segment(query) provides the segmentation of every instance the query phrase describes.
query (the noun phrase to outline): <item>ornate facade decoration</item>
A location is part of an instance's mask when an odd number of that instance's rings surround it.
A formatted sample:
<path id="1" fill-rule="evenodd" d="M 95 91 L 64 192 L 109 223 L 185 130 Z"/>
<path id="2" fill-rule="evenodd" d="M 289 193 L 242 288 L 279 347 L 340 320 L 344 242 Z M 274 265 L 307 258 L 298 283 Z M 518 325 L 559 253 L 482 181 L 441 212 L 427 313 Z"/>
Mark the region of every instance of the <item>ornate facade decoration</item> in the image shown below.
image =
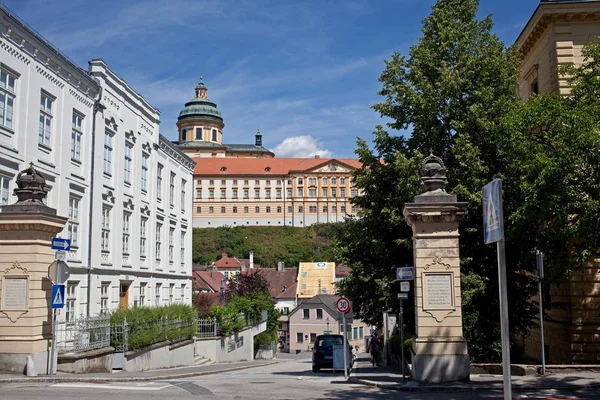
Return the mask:
<path id="1" fill-rule="evenodd" d="M 42 174 L 35 170 L 32 163 L 30 163 L 30 167 L 20 172 L 17 176 L 16 181 L 17 187 L 14 191 L 14 195 L 18 197 L 18 201 L 14 204 L 34 203 L 43 205 L 43 201 L 50 189 L 46 184 L 46 180 Z"/>
<path id="2" fill-rule="evenodd" d="M 446 193 L 445 189 L 447 185 L 446 169 L 442 160 L 442 159 L 436 156 L 431 153 L 430 155 L 423 160 L 422 167 L 419 172 L 420 180 L 421 193 L 438 192 Z"/>

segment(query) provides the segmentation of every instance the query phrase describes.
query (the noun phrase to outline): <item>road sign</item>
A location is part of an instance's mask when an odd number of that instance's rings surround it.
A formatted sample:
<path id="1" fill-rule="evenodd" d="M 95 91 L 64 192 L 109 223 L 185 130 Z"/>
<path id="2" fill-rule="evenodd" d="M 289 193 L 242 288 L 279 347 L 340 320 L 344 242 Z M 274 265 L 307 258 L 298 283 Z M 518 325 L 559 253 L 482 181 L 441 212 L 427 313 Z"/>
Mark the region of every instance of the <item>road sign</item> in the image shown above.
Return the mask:
<path id="1" fill-rule="evenodd" d="M 332 332 L 332 330 L 324 330 L 324 334 L 331 334 Z"/>
<path id="2" fill-rule="evenodd" d="M 62 250 L 66 251 L 70 250 L 71 245 L 71 241 L 69 239 L 57 238 L 52 238 L 51 244 L 51 248 L 54 250 Z"/>
<path id="3" fill-rule="evenodd" d="M 65 287 L 64 285 L 60 285 L 54 284 L 52 287 L 52 293 L 51 297 L 52 303 L 51 302 L 52 306 L 53 309 L 58 308 L 63 308 L 65 304 L 64 291 L 65 293 Z"/>
<path id="4" fill-rule="evenodd" d="M 408 293 L 404 293 L 406 292 L 402 293 L 398 293 L 398 299 L 403 300 L 408 300 Z"/>
<path id="5" fill-rule="evenodd" d="M 483 187 L 482 197 L 483 201 L 484 243 L 487 244 L 499 241 L 499 240 L 504 239 L 503 222 L 501 198 L 502 182 L 500 179 L 495 179 Z"/>
<path id="6" fill-rule="evenodd" d="M 340 297 L 336 302 L 336 306 L 337 310 L 341 313 L 346 313 L 350 311 L 351 305 L 350 301 L 346 298 L 344 297 Z"/>
<path id="7" fill-rule="evenodd" d="M 401 267 L 396 269 L 396 280 L 401 281 L 410 281 L 414 280 L 414 268 L 412 267 Z"/>
<path id="8" fill-rule="evenodd" d="M 370 331 L 370 335 L 373 335 L 375 333 L 375 329 L 371 328 Z"/>
<path id="9" fill-rule="evenodd" d="M 54 284 L 62 284 L 66 282 L 69 277 L 70 273 L 69 267 L 65 261 L 55 260 L 49 267 L 48 272 L 48 276 Z"/>
<path id="10" fill-rule="evenodd" d="M 410 282 L 406 281 L 401 281 L 400 284 L 400 291 L 403 292 L 409 292 L 410 290 Z"/>
<path id="11" fill-rule="evenodd" d="M 62 250 L 57 250 L 55 253 L 55 259 L 61 261 L 65 261 L 66 259 L 66 251 Z"/>

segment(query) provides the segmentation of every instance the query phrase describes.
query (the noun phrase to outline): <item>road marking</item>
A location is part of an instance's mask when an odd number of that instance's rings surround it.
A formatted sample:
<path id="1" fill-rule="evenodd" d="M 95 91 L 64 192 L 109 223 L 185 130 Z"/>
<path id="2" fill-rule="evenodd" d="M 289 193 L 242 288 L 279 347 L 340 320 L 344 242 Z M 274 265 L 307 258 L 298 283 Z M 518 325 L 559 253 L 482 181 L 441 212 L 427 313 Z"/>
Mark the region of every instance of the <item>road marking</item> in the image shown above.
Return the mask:
<path id="1" fill-rule="evenodd" d="M 61 383 L 52 385 L 53 387 L 74 388 L 97 389 L 121 390 L 142 391 L 159 391 L 172 385 L 167 385 L 156 387 L 145 386 L 149 384 L 143 384 L 144 386 L 138 386 L 140 385 L 132 386 L 120 386 L 107 384 L 79 383 Z"/>

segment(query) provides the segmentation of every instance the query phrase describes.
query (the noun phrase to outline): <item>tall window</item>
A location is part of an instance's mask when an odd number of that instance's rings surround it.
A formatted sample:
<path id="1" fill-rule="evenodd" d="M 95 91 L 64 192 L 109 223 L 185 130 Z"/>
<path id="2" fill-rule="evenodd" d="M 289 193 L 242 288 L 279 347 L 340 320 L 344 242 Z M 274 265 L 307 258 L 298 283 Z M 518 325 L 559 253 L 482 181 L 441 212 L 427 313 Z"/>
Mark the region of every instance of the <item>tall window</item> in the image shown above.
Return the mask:
<path id="1" fill-rule="evenodd" d="M 14 106 L 16 94 L 16 77 L 3 68 L 0 68 L 0 126 L 12 129 L 13 124 Z"/>
<path id="2" fill-rule="evenodd" d="M 331 192 L 331 196 L 332 198 L 336 198 L 337 196 L 337 190 L 334 188 L 332 188 Z"/>
<path id="3" fill-rule="evenodd" d="M 316 312 L 316 318 L 319 319 L 323 319 L 323 309 L 317 309 Z"/>
<path id="4" fill-rule="evenodd" d="M 249 197 L 249 189 L 244 189 L 243 196 L 244 199 L 248 199 Z"/>
<path id="5" fill-rule="evenodd" d="M 287 189 L 287 197 L 290 198 L 292 197 L 292 189 Z"/>
<path id="6" fill-rule="evenodd" d="M 74 160 L 81 161 L 81 151 L 82 133 L 82 126 L 83 116 L 73 111 L 72 118 L 72 126 L 71 149 L 71 158 Z"/>
<path id="7" fill-rule="evenodd" d="M 122 242 L 123 240 L 122 247 L 122 252 L 124 255 L 128 255 L 130 251 L 129 238 L 130 240 L 130 220 L 131 214 L 128 212 L 124 212 L 123 215 L 123 229 Z"/>
<path id="8" fill-rule="evenodd" d="M 327 177 L 323 177 L 322 179 L 322 183 L 323 185 L 327 185 L 328 181 L 328 178 Z"/>
<path id="9" fill-rule="evenodd" d="M 196 189 L 196 197 L 197 199 L 201 199 L 202 197 L 202 189 Z"/>
<path id="10" fill-rule="evenodd" d="M 161 238 L 162 224 L 158 223 L 157 222 L 156 229 L 156 247 L 155 256 L 156 260 L 160 260 L 161 258 Z"/>
<path id="11" fill-rule="evenodd" d="M 322 191 L 322 197 L 326 197 L 328 196 L 328 192 L 327 188 L 323 188 Z"/>
<path id="12" fill-rule="evenodd" d="M 173 228 L 169 228 L 169 263 L 173 263 L 174 257 L 174 235 L 175 229 Z"/>
<path id="13" fill-rule="evenodd" d="M 78 282 L 74 282 L 72 283 L 68 283 L 65 289 L 65 298 L 66 318 L 66 322 L 73 322 L 75 318 L 76 314 L 75 306 L 77 292 L 77 288 Z"/>
<path id="14" fill-rule="evenodd" d="M 298 197 L 303 197 L 303 188 L 299 188 L 297 189 L 298 191 Z"/>
<path id="15" fill-rule="evenodd" d="M 257 206 L 255 208 L 255 213 L 260 213 L 260 208 L 261 207 Z"/>
<path id="16" fill-rule="evenodd" d="M 181 286 L 181 302 L 183 303 L 185 302 L 185 298 L 186 286 L 187 285 L 183 284 Z"/>
<path id="17" fill-rule="evenodd" d="M 148 188 L 148 163 L 149 155 L 145 153 L 142 153 L 142 163 L 141 184 L 141 189 L 143 192 L 147 192 Z"/>
<path id="18" fill-rule="evenodd" d="M 237 199 L 238 197 L 238 191 L 237 189 L 233 189 L 233 196 L 232 194 L 233 199 Z"/>
<path id="19" fill-rule="evenodd" d="M 103 314 L 107 314 L 108 312 L 109 296 L 109 292 L 110 282 L 102 282 L 101 284 L 101 288 L 100 292 L 101 296 L 100 303 L 100 313 Z"/>
<path id="20" fill-rule="evenodd" d="M 186 236 L 186 232 L 184 231 L 181 232 L 180 251 L 180 262 L 182 267 L 182 269 L 185 264 L 185 254 Z"/>
<path id="21" fill-rule="evenodd" d="M 225 189 L 221 189 L 220 193 L 221 193 L 220 197 L 221 199 L 225 199 L 226 197 L 226 191 Z"/>
<path id="22" fill-rule="evenodd" d="M 346 196 L 346 190 L 344 189 L 340 189 L 340 196 L 341 198 L 345 198 Z"/>
<path id="23" fill-rule="evenodd" d="M 183 180 L 182 178 L 181 185 L 181 211 L 184 212 L 185 212 L 186 207 L 185 207 L 187 199 L 186 192 L 186 180 Z"/>
<path id="24" fill-rule="evenodd" d="M 218 130 L 214 129 L 212 131 L 212 141 L 217 142 L 217 131 Z"/>
<path id="25" fill-rule="evenodd" d="M 110 252 L 110 225 L 111 227 L 110 220 L 110 216 L 111 208 L 104 206 L 102 210 L 102 222 L 101 245 L 101 250 L 105 252 Z"/>
<path id="26" fill-rule="evenodd" d="M 309 188 L 309 197 L 313 198 L 317 197 L 317 190 L 315 188 L 311 188 L 310 190 Z"/>
<path id="27" fill-rule="evenodd" d="M 260 196 L 260 191 L 259 189 L 255 189 L 254 198 L 259 198 Z"/>
<path id="28" fill-rule="evenodd" d="M 336 179 L 334 176 L 332 179 L 331 177 L 331 183 L 332 185 L 336 185 L 337 180 Z"/>
<path id="29" fill-rule="evenodd" d="M 209 189 L 209 197 L 210 199 L 214 199 L 214 189 Z"/>
<path id="30" fill-rule="evenodd" d="M 54 99 L 44 92 L 41 93 L 40 110 L 40 115 L 39 134 L 38 143 L 43 145 L 50 146 L 51 139 L 51 135 L 52 117 L 53 119 L 52 111 Z"/>
<path id="31" fill-rule="evenodd" d="M 276 189 L 276 197 L 277 199 L 281 199 L 282 195 L 282 193 L 281 189 L 277 188 L 279 189 Z"/>
<path id="32" fill-rule="evenodd" d="M 196 128 L 195 133 L 195 140 L 202 140 L 202 128 Z"/>
<path id="33" fill-rule="evenodd" d="M 10 178 L 6 176 L 2 175 L 0 175 L 0 205 L 7 204 L 8 204 L 9 196 L 9 190 Z"/>
<path id="34" fill-rule="evenodd" d="M 175 173 L 171 173 L 170 176 L 170 190 L 169 194 L 170 204 L 172 206 L 174 206 L 175 190 L 175 177 L 176 177 Z"/>
<path id="35" fill-rule="evenodd" d="M 157 199 L 160 200 L 162 199 L 162 174 L 163 166 L 159 164 L 157 167 Z"/>
<path id="36" fill-rule="evenodd" d="M 244 213 L 248 213 L 249 211 L 249 207 L 244 207 Z"/>
<path id="37" fill-rule="evenodd" d="M 147 284 L 146 282 L 142 282 L 141 284 L 140 282 L 139 297 L 139 303 L 142 308 L 145 304 L 145 296 Z"/>
<path id="38" fill-rule="evenodd" d="M 303 333 L 301 332 L 297 332 L 296 335 L 297 335 L 296 338 L 296 342 L 299 343 L 303 343 Z"/>
<path id="39" fill-rule="evenodd" d="M 132 145 L 131 145 L 127 143 L 125 145 L 125 153 L 124 174 L 124 181 L 125 183 L 129 183 L 131 182 L 131 178 L 132 156 Z"/>
<path id="40" fill-rule="evenodd" d="M 272 198 L 271 197 L 271 191 L 270 189 L 266 189 L 265 192 L 265 197 L 268 199 Z"/>
<path id="41" fill-rule="evenodd" d="M 358 196 L 358 189 L 351 189 L 351 197 L 355 197 Z"/>
<path id="42" fill-rule="evenodd" d="M 309 319 L 310 315 L 310 309 L 303 309 L 303 319 Z"/>
<path id="43" fill-rule="evenodd" d="M 104 173 L 111 175 L 112 173 L 112 162 L 113 140 L 113 135 L 110 131 L 105 131 L 104 142 L 104 164 L 103 168 Z"/>
<path id="44" fill-rule="evenodd" d="M 161 283 L 156 283 L 155 290 L 155 305 L 158 306 L 160 305 L 161 295 Z"/>
<path id="45" fill-rule="evenodd" d="M 68 231 L 68 235 L 71 242 L 71 247 L 78 247 L 78 238 L 79 216 L 80 202 L 80 198 L 69 196 L 69 212 Z"/>
<path id="46" fill-rule="evenodd" d="M 140 224 L 140 258 L 144 258 L 145 260 L 146 254 L 146 248 L 147 226 L 147 221 L 148 219 L 144 217 L 141 217 Z"/>
<path id="47" fill-rule="evenodd" d="M 169 286 L 169 290 L 168 294 L 169 298 L 169 304 L 173 304 L 174 290 L 175 284 L 170 284 Z"/>

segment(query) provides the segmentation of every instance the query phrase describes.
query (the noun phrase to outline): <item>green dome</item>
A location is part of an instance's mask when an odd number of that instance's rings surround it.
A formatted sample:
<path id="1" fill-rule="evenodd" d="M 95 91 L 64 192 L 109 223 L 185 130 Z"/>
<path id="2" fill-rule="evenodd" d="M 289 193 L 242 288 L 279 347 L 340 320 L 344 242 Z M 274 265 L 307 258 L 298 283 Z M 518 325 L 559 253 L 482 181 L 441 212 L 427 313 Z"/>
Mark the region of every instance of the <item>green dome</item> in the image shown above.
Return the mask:
<path id="1" fill-rule="evenodd" d="M 216 104 L 208 99 L 207 94 L 207 89 L 203 82 L 201 76 L 199 84 L 195 87 L 196 97 L 185 104 L 185 106 L 178 116 L 178 121 L 183 119 L 192 118 L 200 118 L 216 120 L 222 122 L 224 121 L 222 115 L 218 110 Z"/>

